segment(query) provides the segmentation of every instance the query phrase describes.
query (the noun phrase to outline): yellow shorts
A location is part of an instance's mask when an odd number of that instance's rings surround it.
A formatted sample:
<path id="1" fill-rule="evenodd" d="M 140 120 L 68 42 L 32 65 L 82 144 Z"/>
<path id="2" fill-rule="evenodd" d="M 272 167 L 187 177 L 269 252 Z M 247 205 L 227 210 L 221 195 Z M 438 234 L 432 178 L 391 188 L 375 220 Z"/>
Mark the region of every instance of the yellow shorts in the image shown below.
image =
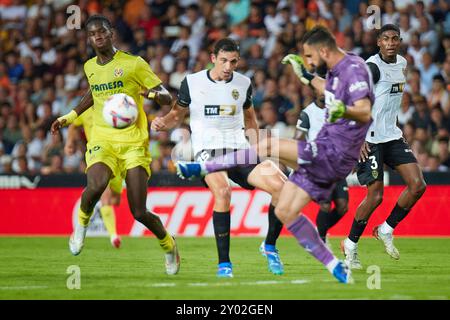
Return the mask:
<path id="1" fill-rule="evenodd" d="M 151 157 L 147 147 L 143 146 L 115 145 L 108 142 L 88 142 L 85 157 L 87 166 L 86 171 L 95 163 L 102 163 L 106 165 L 111 169 L 114 178 L 121 179 L 126 176 L 126 172 L 130 169 L 141 166 L 145 169 L 150 178 L 151 173 L 150 169 Z"/>

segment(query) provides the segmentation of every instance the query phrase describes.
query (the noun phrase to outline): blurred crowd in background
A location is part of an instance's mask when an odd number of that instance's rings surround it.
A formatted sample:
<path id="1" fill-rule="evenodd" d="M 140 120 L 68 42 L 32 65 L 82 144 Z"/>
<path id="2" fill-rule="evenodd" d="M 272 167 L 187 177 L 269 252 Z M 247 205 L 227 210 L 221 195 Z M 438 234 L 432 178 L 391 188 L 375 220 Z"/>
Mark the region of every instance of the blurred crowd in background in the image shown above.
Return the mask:
<path id="1" fill-rule="evenodd" d="M 424 171 L 450 171 L 449 141 L 450 119 L 449 85 L 450 81 L 450 4 L 445 0 L 413 1 L 409 0 L 379 1 L 284 0 L 279 1 L 253 0 L 181 0 L 177 1 L 155 0 L 105 1 L 87 0 L 74 1 L 60 0 L 0 0 L 0 174 L 51 174 L 84 172 L 85 139 L 81 129 L 75 154 L 63 152 L 67 129 L 56 135 L 49 134 L 51 123 L 58 117 L 67 113 L 78 103 L 88 87 L 83 71 L 83 63 L 95 54 L 87 43 L 86 34 L 82 28 L 87 16 L 101 14 L 109 18 L 115 28 L 115 43 L 117 48 L 142 56 L 149 64 L 175 99 L 181 82 L 186 75 L 211 67 L 210 54 L 213 43 L 222 37 L 230 37 L 240 42 L 241 56 L 238 71 L 253 79 L 253 100 L 260 128 L 269 129 L 272 134 L 290 138 L 294 136 L 296 122 L 301 109 L 313 101 L 314 95 L 309 87 L 301 86 L 291 69 L 279 63 L 286 53 L 301 53 L 301 41 L 303 34 L 316 25 L 326 25 L 335 35 L 338 45 L 344 49 L 358 54 L 365 59 L 378 52 L 375 32 L 371 28 L 372 11 L 368 7 L 376 4 L 381 10 L 381 24 L 392 23 L 399 25 L 403 39 L 401 53 L 408 61 L 407 80 L 404 90 L 404 98 L 398 122 Z M 153 159 L 152 171 L 174 170 L 172 154 L 179 146 L 186 152 L 189 128 L 187 122 L 181 128 L 169 132 L 151 133 L 150 151 Z M 66 13 L 67 6 L 75 4 L 81 9 L 81 29 L 68 30 L 66 22 L 71 13 Z M 144 107 L 149 119 L 166 114 L 171 107 L 146 100 Z"/>

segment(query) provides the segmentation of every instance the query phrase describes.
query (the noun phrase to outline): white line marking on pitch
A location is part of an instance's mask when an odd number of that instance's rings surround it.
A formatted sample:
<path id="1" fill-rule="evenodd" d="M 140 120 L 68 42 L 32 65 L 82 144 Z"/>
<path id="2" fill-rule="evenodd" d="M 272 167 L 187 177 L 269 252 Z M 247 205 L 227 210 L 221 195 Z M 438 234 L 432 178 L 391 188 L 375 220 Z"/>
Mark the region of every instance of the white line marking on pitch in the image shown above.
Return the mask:
<path id="1" fill-rule="evenodd" d="M 225 282 L 207 283 L 203 282 L 197 283 L 187 283 L 187 286 L 197 287 L 220 286 L 218 287 L 226 286 L 249 285 L 265 285 L 288 284 L 304 284 L 309 282 L 308 280 L 296 279 L 298 280 L 282 281 L 270 280 L 264 281 L 242 282 L 235 282 L 237 283 L 229 282 Z M 148 286 L 152 287 L 174 287 L 178 284 L 174 283 L 156 283 Z"/>
<path id="2" fill-rule="evenodd" d="M 49 287 L 47 286 L 0 286 L 0 290 L 28 290 L 41 289 L 45 289 Z"/>
<path id="3" fill-rule="evenodd" d="M 149 286 L 153 287 L 173 287 L 177 284 L 175 283 L 156 283 Z"/>

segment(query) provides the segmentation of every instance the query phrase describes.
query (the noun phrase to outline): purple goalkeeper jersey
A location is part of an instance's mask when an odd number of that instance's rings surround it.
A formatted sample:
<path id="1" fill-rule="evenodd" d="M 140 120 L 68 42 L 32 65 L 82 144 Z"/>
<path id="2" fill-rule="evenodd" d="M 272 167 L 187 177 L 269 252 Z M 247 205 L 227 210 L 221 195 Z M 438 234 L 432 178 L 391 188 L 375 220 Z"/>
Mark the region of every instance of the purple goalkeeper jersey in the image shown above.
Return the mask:
<path id="1" fill-rule="evenodd" d="M 358 100 L 369 98 L 373 105 L 374 99 L 373 86 L 370 75 L 370 72 L 364 60 L 358 56 L 348 52 L 345 57 L 332 68 L 327 74 L 325 90 L 325 103 L 327 107 L 334 99 L 340 100 L 347 106 L 352 106 Z M 316 138 L 316 142 L 322 142 L 333 145 L 336 152 L 336 157 L 340 159 L 340 162 L 336 168 L 337 170 L 349 173 L 359 158 L 360 150 L 372 121 L 365 123 L 360 123 L 353 120 L 345 119 L 340 119 L 333 123 L 326 122 Z"/>
<path id="2" fill-rule="evenodd" d="M 314 141 L 309 142 L 303 141 L 298 141 L 298 157 L 299 169 L 292 174 L 289 179 L 307 192 L 316 202 L 328 201 L 335 183 L 348 175 L 356 164 L 359 157 L 360 149 L 364 141 L 371 122 L 363 123 L 347 119 L 340 119 L 333 123 L 325 123 Z M 372 104 L 374 100 L 373 87 L 369 71 L 363 59 L 353 54 L 348 54 L 327 73 L 325 91 L 325 103 L 328 109 L 333 100 L 341 100 L 346 106 L 352 106 L 358 100 L 369 98 Z"/>

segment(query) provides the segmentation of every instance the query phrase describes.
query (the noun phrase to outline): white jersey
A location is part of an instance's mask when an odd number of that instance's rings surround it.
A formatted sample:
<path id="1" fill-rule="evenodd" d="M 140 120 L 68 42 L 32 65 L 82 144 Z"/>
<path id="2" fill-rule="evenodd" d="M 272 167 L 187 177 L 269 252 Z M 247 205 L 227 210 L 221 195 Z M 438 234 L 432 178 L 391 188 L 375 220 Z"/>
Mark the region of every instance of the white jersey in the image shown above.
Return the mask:
<path id="1" fill-rule="evenodd" d="M 325 108 L 321 108 L 314 102 L 310 104 L 300 112 L 299 118 L 296 125 L 297 129 L 307 133 L 306 140 L 308 142 L 315 140 L 319 132 L 322 128 L 325 122 L 326 110 Z"/>
<path id="2" fill-rule="evenodd" d="M 225 148 L 236 149 L 249 148 L 249 144 L 246 138 L 244 130 L 244 119 L 243 110 L 248 107 L 252 106 L 252 97 L 251 80 L 247 77 L 234 71 L 231 79 L 227 81 L 214 81 L 209 74 L 209 70 L 202 71 L 188 75 L 182 82 L 178 96 L 178 104 L 183 107 L 189 107 L 190 113 L 190 121 L 192 146 L 195 156 L 203 150 L 212 149 L 221 149 Z"/>
<path id="3" fill-rule="evenodd" d="M 396 63 L 387 63 L 381 59 L 380 54 L 376 54 L 367 59 L 367 63 L 372 62 L 378 67 L 380 75 L 378 82 L 374 84 L 375 101 L 372 107 L 372 115 L 373 121 L 367 133 L 366 140 L 371 143 L 383 143 L 394 140 L 402 138 L 402 131 L 397 125 L 397 118 L 401 105 L 403 90 L 406 80 L 405 74 L 407 65 L 407 60 L 398 54 Z"/>

